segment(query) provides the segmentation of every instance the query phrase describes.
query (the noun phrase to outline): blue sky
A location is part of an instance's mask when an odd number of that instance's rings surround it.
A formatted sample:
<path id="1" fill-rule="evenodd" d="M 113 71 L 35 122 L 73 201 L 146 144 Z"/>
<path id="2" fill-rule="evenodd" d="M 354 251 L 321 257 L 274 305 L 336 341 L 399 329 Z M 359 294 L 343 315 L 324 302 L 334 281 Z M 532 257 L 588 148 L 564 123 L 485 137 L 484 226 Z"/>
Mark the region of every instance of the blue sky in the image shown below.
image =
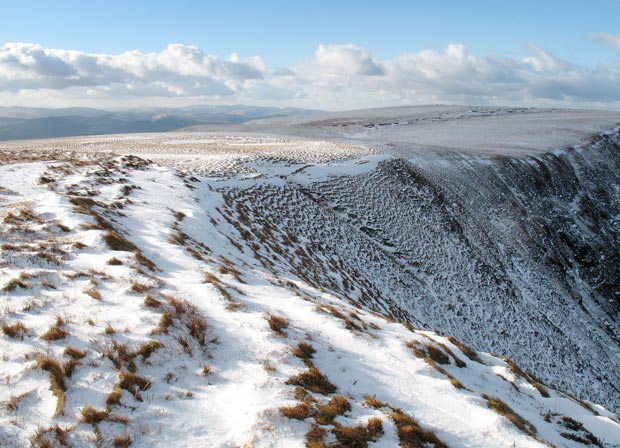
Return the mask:
<path id="1" fill-rule="evenodd" d="M 54 48 L 70 48 L 87 52 L 118 53 L 126 50 L 159 51 L 169 43 L 196 45 L 208 52 L 221 56 L 236 52 L 245 57 L 259 55 L 270 65 L 287 66 L 312 53 L 319 44 L 354 44 L 365 47 L 381 58 L 390 58 L 406 51 L 443 48 L 451 43 L 461 43 L 476 53 L 516 56 L 524 55 L 528 45 L 537 45 L 561 57 L 583 64 L 605 63 L 619 56 L 611 48 L 595 44 L 586 37 L 592 32 L 620 32 L 620 1 L 609 0 L 521 1 L 357 1 L 227 1 L 94 1 L 23 1 L 3 3 L 0 21 L 0 40 L 4 42 L 31 42 Z"/>
<path id="2" fill-rule="evenodd" d="M 507 58 L 513 61 L 522 61 L 540 51 L 570 65 L 573 71 L 588 71 L 593 77 L 602 65 L 612 70 L 599 83 L 615 79 L 620 63 L 620 50 L 614 39 L 620 34 L 620 0 L 562 1 L 371 1 L 253 1 L 219 2 L 178 0 L 174 1 L 23 1 L 3 3 L 0 19 L 0 45 L 8 43 L 34 43 L 45 50 L 71 50 L 91 55 L 96 54 L 116 55 L 133 49 L 141 54 L 160 53 L 171 43 L 197 47 L 206 55 L 225 60 L 234 52 L 243 63 L 258 55 L 263 65 L 262 80 L 273 79 L 266 71 L 284 67 L 301 74 L 300 63 L 308 70 L 307 61 L 316 57 L 319 45 L 332 46 L 350 44 L 367 52 L 385 73 L 396 74 L 401 69 L 389 65 L 403 54 L 420 54 L 426 51 L 445 52 L 449 45 L 461 44 L 470 55 L 480 58 Z M 47 102 L 51 101 L 82 102 L 75 85 L 60 84 L 67 95 L 65 100 L 60 100 L 59 89 L 46 99 L 41 89 L 52 90 L 57 83 L 35 85 L 31 83 L 15 84 L 13 77 L 3 90 L 1 64 L 0 67 L 0 104 L 6 101 Z M 183 95 L 181 87 L 176 95 L 190 102 L 212 99 L 216 102 L 243 99 L 258 103 L 269 98 L 254 98 L 250 95 L 223 95 L 224 88 L 217 90 L 217 99 L 206 89 L 206 95 Z M 600 91 L 588 102 L 583 94 L 575 95 L 574 85 L 564 92 L 561 101 L 578 101 L 591 107 L 602 106 Z M 419 97 L 460 102 L 459 93 L 441 96 L 435 93 Z M 238 86 L 209 74 L 209 85 L 214 81 L 221 82 L 237 93 Z M 302 92 L 295 98 L 305 105 L 307 96 L 310 92 Z M 284 85 L 281 79 L 276 83 L 278 88 L 297 89 L 299 86 Z M 559 95 L 546 92 L 543 104 Z M 530 89 L 528 101 L 533 101 L 535 89 Z M 566 93 L 582 99 L 565 100 Z M 597 33 L 608 33 L 605 38 L 596 38 Z M 5 72 L 14 71 L 15 67 L 4 67 Z M 93 80 L 80 82 L 92 86 Z M 314 86 L 321 84 L 313 77 Z M 494 97 L 486 92 L 485 99 Z M 368 83 L 360 79 L 360 86 Z M 157 94 L 148 101 L 156 101 Z M 181 98 L 167 98 L 173 102 Z M 333 52 L 331 59 L 339 57 Z"/>

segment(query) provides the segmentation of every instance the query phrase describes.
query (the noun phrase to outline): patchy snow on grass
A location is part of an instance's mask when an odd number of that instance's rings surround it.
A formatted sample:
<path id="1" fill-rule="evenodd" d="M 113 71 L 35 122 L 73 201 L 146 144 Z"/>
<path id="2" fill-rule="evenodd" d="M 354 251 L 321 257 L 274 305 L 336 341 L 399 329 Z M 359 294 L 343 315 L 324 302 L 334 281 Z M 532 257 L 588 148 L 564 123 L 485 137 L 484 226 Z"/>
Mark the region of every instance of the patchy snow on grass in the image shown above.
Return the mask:
<path id="1" fill-rule="evenodd" d="M 235 189 L 251 189 L 264 182 L 293 182 L 303 186 L 337 176 L 356 176 L 373 170 L 386 156 L 364 154 L 354 158 L 312 159 L 272 162 L 261 158 L 242 162 L 261 177 L 187 174 L 176 166 L 157 165 L 135 156 L 119 156 L 98 150 L 78 162 L 65 158 L 0 165 L 0 299 L 2 332 L 0 336 L 0 445 L 5 446 L 55 446 L 188 446 L 370 446 L 531 447 L 548 445 L 578 447 L 586 443 L 620 447 L 620 424 L 616 416 L 597 405 L 576 400 L 549 387 L 508 360 L 473 351 L 455 340 L 431 331 L 423 331 L 355 303 L 352 297 L 322 288 L 285 267 L 290 248 L 302 265 L 313 247 L 301 238 L 279 233 L 229 200 Z M 329 275 L 339 285 L 346 281 L 336 269 Z M 134 136 L 125 143 L 152 144 Z M 246 146 L 249 142 L 233 140 L 231 146 Z M 283 142 L 258 142 L 280 148 Z M 88 145 L 98 146 L 101 140 L 88 141 Z"/>

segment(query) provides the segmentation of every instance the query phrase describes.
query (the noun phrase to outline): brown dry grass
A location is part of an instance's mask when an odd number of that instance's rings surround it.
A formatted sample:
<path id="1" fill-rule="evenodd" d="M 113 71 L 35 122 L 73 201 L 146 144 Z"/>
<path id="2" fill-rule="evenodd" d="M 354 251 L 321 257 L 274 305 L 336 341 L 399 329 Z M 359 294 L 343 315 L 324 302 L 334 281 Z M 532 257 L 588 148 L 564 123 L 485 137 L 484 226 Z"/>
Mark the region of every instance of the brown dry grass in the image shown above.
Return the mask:
<path id="1" fill-rule="evenodd" d="M 324 425 L 332 424 L 335 417 L 342 415 L 351 410 L 351 406 L 348 400 L 343 395 L 337 395 L 328 402 L 327 404 L 318 406 L 318 412 L 315 417 L 315 421 L 319 424 Z"/>
<path id="2" fill-rule="evenodd" d="M 275 332 L 281 335 L 286 335 L 285 329 L 289 327 L 289 322 L 286 318 L 279 316 L 274 315 L 270 313 L 266 318 L 270 328 Z"/>
<path id="3" fill-rule="evenodd" d="M 426 347 L 429 357 L 434 361 L 439 364 L 445 365 L 450 363 L 449 357 L 444 351 L 437 347 L 427 343 Z"/>
<path id="4" fill-rule="evenodd" d="M 71 358 L 63 364 L 63 368 L 67 377 L 71 378 L 76 367 L 81 364 L 81 360 Z"/>
<path id="5" fill-rule="evenodd" d="M 286 382 L 286 384 L 299 386 L 316 393 L 325 394 L 325 395 L 333 393 L 337 390 L 336 386 L 330 382 L 328 378 L 314 365 L 310 365 L 309 369 L 291 377 Z"/>
<path id="6" fill-rule="evenodd" d="M 207 342 L 206 338 L 208 326 L 206 319 L 202 317 L 198 310 L 193 304 L 186 300 L 180 300 L 173 297 L 168 297 L 168 303 L 175 311 L 167 310 L 163 313 L 158 327 L 153 332 L 152 334 L 167 333 L 169 328 L 174 322 L 174 318 L 178 319 L 186 328 L 192 338 L 196 340 L 201 347 L 205 347 Z M 180 335 L 177 339 L 187 353 L 191 352 L 188 341 Z"/>
<path id="7" fill-rule="evenodd" d="M 313 424 L 310 429 L 306 434 L 306 442 L 305 444 L 307 448 L 326 448 L 326 443 L 325 445 L 324 439 L 327 434 L 326 430 L 315 424 Z"/>
<path id="8" fill-rule="evenodd" d="M 81 411 L 81 417 L 80 421 L 87 424 L 96 425 L 102 421 L 106 420 L 108 416 L 108 410 L 100 410 L 95 408 L 91 406 L 85 406 Z"/>
<path id="9" fill-rule="evenodd" d="M 56 359 L 49 357 L 42 357 L 37 360 L 36 367 L 48 372 L 50 377 L 51 389 L 54 394 L 57 398 L 57 405 L 55 415 L 59 416 L 64 414 L 65 396 L 66 387 L 65 382 L 65 372 L 61 364 Z"/>
<path id="10" fill-rule="evenodd" d="M 4 243 L 0 245 L 0 247 L 1 249 L 7 251 L 17 251 L 23 249 L 23 248 L 24 247 L 9 243 Z"/>
<path id="11" fill-rule="evenodd" d="M 428 343 L 422 343 L 415 341 L 410 341 L 406 344 L 409 349 L 411 349 L 416 357 L 424 359 L 429 359 L 435 362 L 435 363 L 445 365 L 450 364 L 450 359 L 448 355 L 445 351 L 438 347 L 432 344 Z"/>
<path id="12" fill-rule="evenodd" d="M 368 433 L 371 438 L 371 440 L 375 441 L 382 436 L 384 432 L 383 429 L 383 424 L 381 419 L 377 417 L 369 418 L 366 428 Z"/>
<path id="13" fill-rule="evenodd" d="M 448 448 L 448 446 L 440 440 L 437 437 L 432 431 L 426 430 L 420 427 L 419 423 L 413 418 L 399 409 L 393 411 L 390 415 L 396 426 L 401 448 L 402 447 L 423 447 L 444 448 Z"/>
<path id="14" fill-rule="evenodd" d="M 2 289 L 3 292 L 9 292 L 13 291 L 17 288 L 27 289 L 28 285 L 19 279 L 11 279 Z"/>
<path id="15" fill-rule="evenodd" d="M 95 300 L 101 300 L 102 298 L 102 296 L 100 292 L 94 289 L 88 289 L 83 291 L 84 294 L 89 296 Z"/>
<path id="16" fill-rule="evenodd" d="M 154 335 L 157 334 L 168 334 L 169 329 L 174 323 L 174 314 L 170 311 L 165 311 L 161 317 L 158 326 L 150 333 Z"/>
<path id="17" fill-rule="evenodd" d="M 504 402 L 498 398 L 483 394 L 482 397 L 487 401 L 488 407 L 509 420 L 518 428 L 525 433 L 531 436 L 535 436 L 537 430 L 535 426 L 527 420 L 518 414 Z"/>
<path id="18" fill-rule="evenodd" d="M 113 341 L 103 352 L 103 355 L 111 361 L 117 370 L 127 369 L 131 372 L 135 372 L 137 369 L 134 359 L 137 355 L 129 350 L 126 343 L 118 343 L 117 341 Z"/>
<path id="19" fill-rule="evenodd" d="M 113 447 L 118 448 L 127 448 L 131 445 L 132 441 L 131 436 L 129 435 L 117 435 L 119 436 L 115 436 L 112 442 Z"/>
<path id="20" fill-rule="evenodd" d="M 391 410 L 391 406 L 386 403 L 379 400 L 374 396 L 366 396 L 364 397 L 364 401 L 363 403 L 367 406 L 377 409 L 386 408 L 390 408 Z"/>
<path id="21" fill-rule="evenodd" d="M 135 249 L 137 250 L 134 250 L 134 256 L 136 260 L 138 263 L 152 271 L 156 271 L 158 269 L 154 262 L 145 256 L 143 254 L 139 249 Z"/>
<path id="22" fill-rule="evenodd" d="M 72 430 L 73 427 L 63 428 L 58 425 L 46 428 L 39 428 L 30 440 L 30 446 L 33 448 L 55 448 L 59 446 L 64 447 L 69 447 L 70 445 L 67 437 Z"/>
<path id="23" fill-rule="evenodd" d="M 378 400 L 373 396 L 366 396 L 364 400 L 364 404 L 376 409 L 391 410 L 390 415 L 397 428 L 397 432 L 400 442 L 400 447 L 424 447 L 447 448 L 447 445 L 437 438 L 435 434 L 431 431 L 422 429 L 418 422 L 399 408 Z M 372 425 L 378 427 L 376 423 Z"/>
<path id="24" fill-rule="evenodd" d="M 523 370 L 514 362 L 508 358 L 503 358 L 509 369 L 516 375 L 524 378 L 535 388 L 536 388 L 542 397 L 549 398 L 550 396 L 547 390 L 540 380 L 540 379 L 531 373 Z"/>
<path id="25" fill-rule="evenodd" d="M 304 342 L 300 342 L 296 347 L 292 349 L 293 355 L 301 359 L 313 359 L 313 354 L 317 352 L 312 345 L 308 343 Z"/>
<path id="26" fill-rule="evenodd" d="M 29 395 L 32 391 L 28 391 L 18 395 L 11 395 L 8 400 L 3 403 L 4 406 L 7 412 L 14 412 L 18 410 L 19 409 L 19 405 L 24 398 Z"/>
<path id="27" fill-rule="evenodd" d="M 69 334 L 64 328 L 65 323 L 63 318 L 61 316 L 57 316 L 55 324 L 45 333 L 40 337 L 49 342 L 58 340 L 63 339 L 69 335 Z"/>
<path id="28" fill-rule="evenodd" d="M 287 418 L 299 420 L 304 420 L 315 415 L 317 411 L 311 404 L 305 402 L 301 402 L 294 406 L 288 406 L 279 408 L 280 413 Z"/>
<path id="29" fill-rule="evenodd" d="M 28 334 L 28 329 L 22 322 L 16 322 L 12 324 L 5 324 L 7 323 L 2 324 L 1 328 L 3 333 L 8 336 L 12 338 L 19 338 L 23 339 L 24 335 Z"/>
<path id="30" fill-rule="evenodd" d="M 111 250 L 117 251 L 121 251 L 132 252 L 138 248 L 135 245 L 115 231 L 110 229 L 103 237 L 105 241 Z"/>
<path id="31" fill-rule="evenodd" d="M 112 391 L 109 393 L 106 399 L 106 408 L 109 412 L 112 406 L 121 404 L 122 392 L 122 390 L 119 384 L 116 384 Z"/>
<path id="32" fill-rule="evenodd" d="M 131 284 L 130 290 L 133 292 L 138 293 L 144 293 L 148 292 L 151 288 L 151 286 L 146 285 L 142 283 L 135 281 Z"/>
<path id="33" fill-rule="evenodd" d="M 449 336 L 448 339 L 453 345 L 457 346 L 464 355 L 472 361 L 477 362 L 481 364 L 484 364 L 478 355 L 476 351 L 459 341 L 455 338 L 453 336 Z"/>
<path id="34" fill-rule="evenodd" d="M 192 314 L 185 323 L 186 327 L 189 331 L 190 335 L 203 347 L 206 343 L 206 338 L 207 324 L 206 320 L 197 314 Z"/>
<path id="35" fill-rule="evenodd" d="M 163 303 L 156 299 L 151 295 L 147 293 L 145 297 L 144 303 L 147 307 L 156 308 L 160 307 Z"/>
<path id="36" fill-rule="evenodd" d="M 119 388 L 126 390 L 134 396 L 138 401 L 142 401 L 141 392 L 142 392 L 150 388 L 152 382 L 148 380 L 130 372 L 126 372 L 122 371 L 119 376 Z"/>
<path id="37" fill-rule="evenodd" d="M 143 361 L 147 360 L 155 351 L 163 347 L 163 345 L 158 341 L 150 341 L 150 342 L 143 344 L 136 350 L 135 355 L 141 356 Z"/>
<path id="38" fill-rule="evenodd" d="M 367 426 L 342 426 L 338 425 L 330 431 L 335 435 L 338 442 L 338 447 L 364 448 L 368 447 L 368 443 L 378 440 L 383 434 L 383 426 L 381 420 L 377 418 L 369 420 Z"/>

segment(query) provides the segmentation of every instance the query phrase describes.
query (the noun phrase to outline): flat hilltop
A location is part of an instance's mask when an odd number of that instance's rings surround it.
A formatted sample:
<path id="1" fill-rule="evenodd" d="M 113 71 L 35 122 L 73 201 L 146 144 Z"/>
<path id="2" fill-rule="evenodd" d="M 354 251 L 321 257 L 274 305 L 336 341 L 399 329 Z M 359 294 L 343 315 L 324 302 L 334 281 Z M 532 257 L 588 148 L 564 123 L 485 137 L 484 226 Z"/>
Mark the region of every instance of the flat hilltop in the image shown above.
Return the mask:
<path id="1" fill-rule="evenodd" d="M 256 120 L 227 128 L 228 132 L 258 133 L 322 139 L 369 146 L 400 156 L 406 156 L 411 151 L 452 151 L 491 155 L 521 156 L 541 153 L 585 142 L 598 133 L 611 131 L 620 126 L 620 113 L 608 111 L 460 106 L 408 106 L 301 115 L 271 119 Z M 218 128 L 211 126 L 192 126 L 182 130 L 189 131 L 212 131 Z"/>

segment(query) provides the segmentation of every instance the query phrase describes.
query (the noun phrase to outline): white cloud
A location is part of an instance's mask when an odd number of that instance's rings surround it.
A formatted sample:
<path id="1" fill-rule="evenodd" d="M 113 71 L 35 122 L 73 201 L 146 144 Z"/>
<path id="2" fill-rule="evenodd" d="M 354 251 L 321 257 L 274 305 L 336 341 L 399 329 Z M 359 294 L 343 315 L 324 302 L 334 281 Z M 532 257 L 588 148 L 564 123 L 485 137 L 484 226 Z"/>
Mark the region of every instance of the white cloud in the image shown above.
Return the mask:
<path id="1" fill-rule="evenodd" d="M 596 42 L 611 46 L 615 48 L 620 48 L 620 34 L 613 34 L 605 32 L 599 33 L 591 33 L 589 36 L 590 39 Z"/>
<path id="2" fill-rule="evenodd" d="M 35 44 L 13 43 L 0 46 L 0 104 L 60 106 L 83 105 L 114 107 L 143 104 L 178 105 L 203 102 L 222 103 L 275 104 L 336 109 L 397 104 L 446 103 L 495 104 L 620 108 L 620 71 L 618 66 L 584 68 L 560 59 L 538 47 L 531 47 L 529 55 L 522 59 L 471 54 L 465 46 L 455 43 L 441 51 L 429 50 L 402 54 L 392 59 L 379 60 L 367 49 L 353 45 L 320 45 L 312 56 L 291 67 L 267 67 L 259 56 L 244 60 L 234 53 L 227 58 L 219 58 L 191 45 L 172 44 L 156 54 L 130 51 L 115 55 L 94 54 L 70 50 L 47 49 Z"/>
<path id="3" fill-rule="evenodd" d="M 383 75 L 383 68 L 373 58 L 370 52 L 366 49 L 353 45 L 319 45 L 315 53 L 314 61 L 320 69 L 327 70 L 330 74 L 343 75 L 359 75 L 364 76 Z"/>
<path id="4" fill-rule="evenodd" d="M 121 91 L 155 95 L 184 95 L 188 96 L 205 95 L 232 95 L 246 79 L 262 79 L 264 67 L 259 58 L 248 61 L 223 60 L 205 53 L 197 47 L 171 43 L 165 50 L 158 53 L 127 52 L 117 55 L 91 54 L 67 50 L 46 49 L 34 44 L 10 43 L 0 47 L 0 90 L 12 92 L 34 89 L 64 89 L 78 87 L 107 87 L 114 91 Z"/>

